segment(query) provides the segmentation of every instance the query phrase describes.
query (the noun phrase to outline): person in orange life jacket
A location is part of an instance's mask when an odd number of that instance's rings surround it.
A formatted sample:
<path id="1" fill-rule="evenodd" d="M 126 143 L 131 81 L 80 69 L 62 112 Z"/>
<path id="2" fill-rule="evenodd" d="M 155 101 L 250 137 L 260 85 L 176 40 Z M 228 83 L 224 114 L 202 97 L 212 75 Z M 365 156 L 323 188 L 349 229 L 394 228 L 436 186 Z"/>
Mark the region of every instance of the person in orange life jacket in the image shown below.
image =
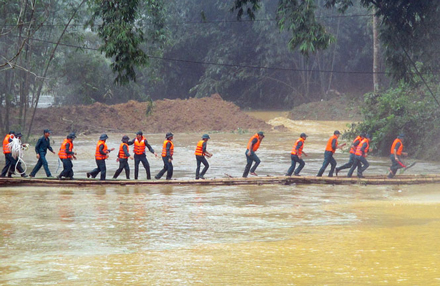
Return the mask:
<path id="1" fill-rule="evenodd" d="M 392 164 L 389 173 L 387 177 L 392 179 L 395 175 L 398 169 L 403 168 L 405 167 L 401 161 L 401 156 L 408 156 L 408 153 L 404 152 L 402 152 L 403 148 L 403 144 L 405 135 L 403 134 L 399 134 L 397 138 L 394 141 L 391 148 L 390 153 L 390 157 Z"/>
<path id="2" fill-rule="evenodd" d="M 360 135 L 356 137 L 353 141 L 349 153 L 350 151 L 349 162 L 335 169 L 336 173 L 336 176 L 338 176 L 339 171 L 344 170 L 342 169 L 347 169 L 352 167 L 355 159 L 356 155 L 355 156 L 356 149 L 359 144 L 365 137 L 365 133 L 361 133 Z"/>
<path id="3" fill-rule="evenodd" d="M 133 157 L 129 154 L 129 147 L 128 145 L 129 137 L 125 135 L 122 138 L 122 142 L 120 146 L 117 160 L 119 163 L 119 167 L 116 171 L 112 179 L 116 179 L 122 171 L 124 169 L 125 169 L 126 179 L 130 179 L 130 168 L 128 162 L 128 158 L 132 159 L 133 161 Z"/>
<path id="4" fill-rule="evenodd" d="M 165 135 L 166 139 L 163 144 L 162 155 L 162 159 L 164 163 L 164 167 L 163 168 L 155 177 L 155 179 L 160 179 L 163 175 L 166 171 L 167 173 L 166 179 L 169 180 L 172 178 L 173 172 L 173 164 L 172 164 L 174 149 L 174 145 L 172 141 L 173 139 L 173 134 L 170 132 Z"/>
<path id="5" fill-rule="evenodd" d="M 15 168 L 15 160 L 12 156 L 12 153 L 9 145 L 7 145 L 11 142 L 15 135 L 15 131 L 10 131 L 5 137 L 3 141 L 3 152 L 5 156 L 5 166 L 2 170 L 0 177 L 5 177 L 8 172 L 8 177 L 12 177 L 9 175 L 11 168 Z"/>
<path id="6" fill-rule="evenodd" d="M 101 173 L 100 178 L 100 180 L 105 180 L 106 178 L 106 165 L 105 160 L 109 157 L 109 153 L 115 149 L 116 148 L 108 149 L 106 142 L 108 138 L 107 134 L 102 134 L 100 137 L 98 142 L 96 146 L 95 156 L 95 160 L 97 165 L 97 168 L 96 168 L 90 172 L 86 173 L 88 179 L 90 177 L 94 178 L 100 173 Z"/>
<path id="7" fill-rule="evenodd" d="M 209 158 L 213 155 L 206 150 L 207 146 L 207 143 L 210 138 L 211 137 L 207 134 L 203 134 L 205 135 L 202 135 L 202 140 L 199 141 L 196 148 L 195 153 L 197 163 L 196 174 L 196 179 L 204 179 L 204 176 L 209 167 L 209 163 L 207 161 L 205 157 L 205 155 Z M 202 162 L 204 166 L 204 167 L 201 173 L 200 172 L 200 167 Z"/>
<path id="8" fill-rule="evenodd" d="M 16 168 L 18 171 L 21 175 L 21 177 L 27 177 L 29 176 L 25 174 L 25 170 L 23 169 L 21 165 L 21 161 L 19 161 L 18 156 L 17 158 L 13 158 L 14 162 L 13 166 L 11 167 L 9 172 L 8 177 L 11 177 L 12 174 L 14 174 Z M 19 132 L 15 134 L 15 138 L 17 138 L 20 140 L 20 144 L 21 142 L 22 134 Z M 26 147 L 29 144 L 21 144 L 20 148 Z"/>
<path id="9" fill-rule="evenodd" d="M 286 176 L 291 176 L 293 172 L 294 176 L 299 176 L 300 171 L 302 170 L 305 165 L 305 163 L 303 159 L 302 158 L 302 154 L 306 155 L 304 156 L 308 156 L 304 151 L 303 153 L 304 141 L 306 140 L 307 136 L 305 133 L 301 133 L 300 137 L 295 143 L 292 149 L 291 154 L 291 165 L 286 174 Z M 296 163 L 300 163 L 297 169 L 295 170 Z"/>
<path id="10" fill-rule="evenodd" d="M 333 157 L 334 152 L 335 154 L 336 149 L 339 149 L 346 145 L 344 144 L 338 146 L 338 139 L 341 133 L 338 130 L 334 131 L 334 135 L 329 139 L 324 153 L 324 161 L 322 166 L 317 175 L 320 178 L 329 164 L 331 165 L 331 169 L 328 176 L 331 177 L 333 176 L 333 173 L 337 164 L 336 160 Z"/>
<path id="11" fill-rule="evenodd" d="M 246 152 L 245 153 L 247 161 L 243 175 L 244 178 L 246 178 L 250 172 L 251 176 L 252 175 L 258 176 L 255 172 L 257 168 L 261 161 L 255 153 L 258 149 L 262 140 L 265 137 L 263 132 L 259 130 L 259 132 L 251 137 L 248 143 Z M 252 166 L 253 161 L 254 162 L 256 163 Z"/>
<path id="12" fill-rule="evenodd" d="M 70 133 L 64 141 L 62 142 L 58 155 L 61 160 L 63 164 L 63 169 L 61 173 L 57 176 L 57 179 L 61 179 L 63 177 L 71 179 L 73 179 L 74 174 L 73 170 L 72 157 L 75 161 L 76 159 L 76 154 L 73 150 L 73 141 L 76 137 L 75 133 Z"/>
<path id="13" fill-rule="evenodd" d="M 43 166 L 44 169 L 47 177 L 52 177 L 52 175 L 49 169 L 48 164 L 46 158 L 47 150 L 48 150 L 54 154 L 56 154 L 55 153 L 50 145 L 50 139 L 49 137 L 51 132 L 49 129 L 45 129 L 43 132 L 44 135 L 40 138 L 35 146 L 36 158 L 37 156 L 38 161 L 31 173 L 30 174 L 30 178 L 35 177 L 36 174 L 40 169 Z"/>
<path id="14" fill-rule="evenodd" d="M 148 142 L 141 131 L 140 131 L 136 133 L 136 138 L 135 138 L 131 141 L 128 142 L 128 145 L 134 145 L 134 151 L 133 149 L 134 154 L 135 172 L 135 176 L 133 177 L 137 180 L 138 179 L 139 167 L 141 161 L 146 171 L 147 179 L 150 180 L 151 178 L 150 168 L 149 163 L 146 157 L 146 152 L 145 154 L 146 147 L 153 154 L 154 154 L 156 158 L 158 156 Z"/>
<path id="15" fill-rule="evenodd" d="M 363 178 L 363 172 L 369 167 L 369 163 L 366 159 L 369 150 L 369 146 L 371 138 L 371 137 L 368 133 L 364 138 L 358 145 L 356 148 L 355 154 L 355 158 L 352 166 L 349 171 L 347 175 L 347 177 L 351 177 L 355 169 L 357 168 L 357 175 L 359 178 Z"/>

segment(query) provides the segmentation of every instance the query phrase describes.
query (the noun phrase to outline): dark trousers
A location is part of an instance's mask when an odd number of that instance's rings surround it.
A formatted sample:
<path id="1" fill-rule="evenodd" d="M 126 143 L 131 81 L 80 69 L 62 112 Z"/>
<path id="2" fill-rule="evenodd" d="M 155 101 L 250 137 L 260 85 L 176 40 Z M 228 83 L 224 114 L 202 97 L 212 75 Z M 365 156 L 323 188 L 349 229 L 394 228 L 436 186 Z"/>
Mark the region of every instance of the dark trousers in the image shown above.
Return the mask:
<path id="1" fill-rule="evenodd" d="M 205 156 L 202 156 L 196 155 L 197 166 L 196 171 L 196 179 L 203 178 L 205 174 L 209 167 L 209 164 L 206 159 Z M 204 167 L 201 173 L 200 172 L 201 163 L 203 163 Z"/>
<path id="2" fill-rule="evenodd" d="M 255 171 L 260 163 L 261 162 L 257 155 L 256 155 L 254 151 L 250 156 L 248 156 L 249 150 L 246 150 L 245 154 L 246 154 L 247 163 L 244 170 L 243 177 L 245 178 L 248 176 L 249 172 L 255 172 Z M 253 161 L 254 162 L 256 163 L 252 166 Z M 252 167 L 251 169 L 251 165 Z"/>
<path id="3" fill-rule="evenodd" d="M 74 174 L 73 169 L 73 164 L 71 160 L 72 159 L 61 159 L 61 160 L 63 164 L 63 169 L 59 176 L 60 178 L 63 177 L 68 177 L 73 178 Z"/>
<path id="4" fill-rule="evenodd" d="M 362 177 L 363 176 L 363 172 L 369 167 L 369 163 L 364 156 L 355 156 L 354 162 L 347 175 L 347 177 L 351 177 L 355 169 L 357 168 L 357 175 L 358 177 Z"/>
<path id="5" fill-rule="evenodd" d="M 160 179 L 164 174 L 166 171 L 167 173 L 166 179 L 168 180 L 172 178 L 173 172 L 173 167 L 172 160 L 168 160 L 171 158 L 167 156 L 166 157 L 162 157 L 164 163 L 164 167 L 163 168 L 155 177 L 156 179 Z"/>
<path id="6" fill-rule="evenodd" d="M 116 179 L 125 168 L 126 179 L 130 179 L 130 168 L 128 163 L 128 159 L 123 159 L 119 158 L 119 167 L 116 171 L 113 177 L 114 178 Z"/>
<path id="7" fill-rule="evenodd" d="M 336 160 L 333 157 L 333 153 L 330 151 L 325 151 L 324 156 L 324 161 L 322 166 L 317 175 L 319 177 L 321 177 L 325 170 L 330 163 L 331 167 L 328 176 L 331 177 L 333 176 L 333 173 L 337 164 Z"/>
<path id="8" fill-rule="evenodd" d="M 48 166 L 48 163 L 45 156 L 46 156 L 46 153 L 39 153 L 40 157 L 37 163 L 34 168 L 30 174 L 30 176 L 35 177 L 36 173 L 40 170 L 41 167 L 43 167 L 45 171 L 47 177 L 51 177 L 52 176 Z"/>
<path id="9" fill-rule="evenodd" d="M 146 154 L 139 154 L 141 155 L 135 154 L 134 157 L 135 172 L 134 177 L 136 179 L 138 179 L 139 167 L 141 161 L 146 171 L 147 178 L 148 180 L 151 179 L 151 176 L 149 163 L 146 157 Z"/>
<path id="10" fill-rule="evenodd" d="M 97 160 L 95 159 L 97 166 L 97 168 L 96 168 L 90 172 L 90 175 L 94 178 L 100 173 L 101 173 L 100 178 L 100 180 L 105 180 L 106 178 L 106 164 L 105 160 Z"/>
<path id="11" fill-rule="evenodd" d="M 348 163 L 345 164 L 341 166 L 336 168 L 336 171 L 339 172 L 340 170 L 347 169 L 352 167 L 356 156 L 354 153 L 350 153 L 349 159 Z"/>
<path id="12" fill-rule="evenodd" d="M 11 153 L 6 153 L 5 156 L 5 166 L 2 170 L 1 175 L 1 177 L 5 177 L 8 172 L 8 175 L 13 172 L 14 172 L 15 168 L 15 166 L 16 162 L 14 158 L 13 158 Z"/>
<path id="13" fill-rule="evenodd" d="M 399 164 L 399 162 L 395 160 L 394 155 L 395 154 L 391 154 L 390 157 L 392 164 L 390 168 L 391 172 L 392 173 L 388 174 L 388 178 L 391 178 L 395 176 L 398 169 L 404 168 L 403 167 L 403 166 Z M 400 157 L 398 156 L 399 161 L 400 161 Z"/>
<path id="14" fill-rule="evenodd" d="M 299 175 L 300 171 L 302 170 L 305 165 L 305 162 L 296 155 L 291 154 L 291 165 L 286 174 L 286 176 L 291 176 L 293 172 L 295 175 Z M 299 163 L 299 165 L 297 169 L 295 171 L 296 163 Z"/>

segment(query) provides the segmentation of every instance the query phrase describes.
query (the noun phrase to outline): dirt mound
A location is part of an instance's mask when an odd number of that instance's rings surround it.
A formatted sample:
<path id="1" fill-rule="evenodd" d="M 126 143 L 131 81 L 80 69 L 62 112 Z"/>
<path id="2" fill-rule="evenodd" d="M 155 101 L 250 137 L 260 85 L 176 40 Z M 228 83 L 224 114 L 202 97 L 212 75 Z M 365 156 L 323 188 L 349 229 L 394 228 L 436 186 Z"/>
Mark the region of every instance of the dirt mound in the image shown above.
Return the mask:
<path id="1" fill-rule="evenodd" d="M 106 105 L 98 103 L 86 106 L 54 107 L 37 110 L 33 128 L 34 132 L 39 134 L 42 129 L 49 128 L 55 133 L 61 134 L 73 131 L 80 133 L 125 132 L 142 130 L 149 133 L 178 132 L 193 132 L 216 131 L 230 132 L 238 129 L 249 130 L 270 130 L 270 126 L 263 121 L 249 116 L 240 110 L 235 104 L 222 100 L 221 95 L 215 94 L 210 97 L 204 98 L 194 98 L 183 100 L 160 100 L 153 103 L 130 101 L 124 104 Z"/>
<path id="2" fill-rule="evenodd" d="M 352 99 L 351 100 L 344 97 L 339 97 L 326 101 L 313 102 L 309 103 L 300 105 L 296 107 L 288 113 L 288 118 L 294 120 L 324 120 L 328 121 L 335 120 L 354 120 L 352 121 L 362 120 L 362 116 L 359 107 L 361 104 L 360 102 Z"/>

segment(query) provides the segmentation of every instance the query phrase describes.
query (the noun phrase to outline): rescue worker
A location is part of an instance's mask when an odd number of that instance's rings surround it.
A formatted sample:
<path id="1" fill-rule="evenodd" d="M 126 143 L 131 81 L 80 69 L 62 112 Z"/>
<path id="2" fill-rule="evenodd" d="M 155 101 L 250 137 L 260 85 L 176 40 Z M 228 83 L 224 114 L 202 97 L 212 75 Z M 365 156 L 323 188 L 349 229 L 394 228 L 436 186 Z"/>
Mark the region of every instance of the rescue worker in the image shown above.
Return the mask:
<path id="1" fill-rule="evenodd" d="M 19 158 L 20 154 L 21 153 L 15 154 L 16 158 L 14 158 L 14 152 L 12 152 L 12 156 L 14 161 L 14 163 L 9 172 L 8 177 L 11 177 L 12 173 L 13 175 L 16 169 L 22 177 L 28 177 L 28 176 L 23 168 L 21 164 L 21 158 Z M 24 144 L 21 142 L 22 134 L 19 132 L 15 134 L 15 138 L 17 138 L 20 146 L 19 145 L 20 150 L 22 150 L 28 146 L 28 144 Z"/>
<path id="2" fill-rule="evenodd" d="M 307 137 L 306 133 L 301 133 L 299 138 L 295 143 L 292 149 L 291 154 L 291 165 L 286 174 L 286 176 L 291 176 L 293 172 L 294 176 L 299 176 L 299 174 L 305 165 L 305 163 L 302 158 L 302 154 L 306 155 L 304 156 L 308 156 L 303 150 L 304 144 Z M 297 169 L 295 171 L 296 163 L 300 163 Z"/>
<path id="3" fill-rule="evenodd" d="M 136 133 L 136 138 L 131 141 L 128 142 L 128 145 L 134 145 L 134 151 L 133 149 L 134 155 L 135 171 L 135 175 L 134 177 L 136 181 L 138 179 L 139 167 L 141 161 L 146 171 L 147 179 L 150 180 L 151 178 L 150 168 L 149 163 L 146 156 L 146 146 L 150 152 L 156 157 L 158 156 L 150 145 L 147 140 L 143 135 L 143 131 L 140 131 Z"/>
<path id="4" fill-rule="evenodd" d="M 324 161 L 322 166 L 317 175 L 320 178 L 329 164 L 331 165 L 331 170 L 330 170 L 328 175 L 329 177 L 333 177 L 333 173 L 337 164 L 336 160 L 333 157 L 334 152 L 335 154 L 336 149 L 340 149 L 347 144 L 343 144 L 339 146 L 338 145 L 338 139 L 341 133 L 338 130 L 334 131 L 334 135 L 330 137 L 326 146 L 326 148 L 324 154 Z"/>
<path id="5" fill-rule="evenodd" d="M 12 156 L 12 152 L 9 143 L 11 143 L 15 135 L 15 131 L 10 131 L 5 137 L 3 141 L 3 152 L 5 156 L 5 166 L 2 170 L 0 177 L 6 177 L 7 172 L 8 173 L 8 177 L 11 177 L 10 172 L 11 168 L 15 168 L 15 163 L 16 163 L 13 157 Z"/>
<path id="6" fill-rule="evenodd" d="M 63 164 L 63 169 L 61 173 L 57 176 L 57 179 L 61 179 L 64 177 L 68 179 L 73 179 L 74 174 L 73 170 L 72 157 L 75 161 L 76 159 L 76 154 L 73 150 L 74 144 L 73 146 L 73 141 L 76 137 L 75 133 L 70 133 L 62 143 L 58 153 L 58 155 L 61 160 Z"/>
<path id="7" fill-rule="evenodd" d="M 246 178 L 250 172 L 251 175 L 258 176 L 255 172 L 261 161 L 258 157 L 255 152 L 257 151 L 264 137 L 265 137 L 263 132 L 259 130 L 259 132 L 252 136 L 249 141 L 247 147 L 247 149 L 245 153 L 247 161 L 243 175 L 244 178 Z M 256 163 L 252 166 L 253 161 L 254 162 Z"/>
<path id="8" fill-rule="evenodd" d="M 197 165 L 196 172 L 196 180 L 199 179 L 204 179 L 204 176 L 206 172 L 209 168 L 209 164 L 206 159 L 205 156 L 209 158 L 213 155 L 206 150 L 207 146 L 207 143 L 210 138 L 211 137 L 207 134 L 203 134 L 202 136 L 202 140 L 199 141 L 196 148 L 195 153 Z M 201 173 L 200 172 L 200 167 L 202 162 L 204 166 L 204 167 Z"/>
<path id="9" fill-rule="evenodd" d="M 165 135 L 166 139 L 163 144 L 162 155 L 162 159 L 164 163 L 164 167 L 163 168 L 155 177 L 155 179 L 159 179 L 163 176 L 165 172 L 167 172 L 166 179 L 168 180 L 172 179 L 173 171 L 173 164 L 172 164 L 174 149 L 174 145 L 172 141 L 173 139 L 173 134 L 170 132 Z"/>
<path id="10" fill-rule="evenodd" d="M 113 177 L 113 179 L 117 179 L 117 178 L 122 171 L 124 169 L 125 169 L 126 179 L 130 179 L 130 168 L 128 162 L 128 158 L 133 159 L 129 152 L 129 148 L 128 144 L 129 138 L 126 134 L 122 138 L 122 143 L 120 144 L 118 156 L 117 160 L 119 163 L 119 167 L 116 171 Z"/>
<path id="11" fill-rule="evenodd" d="M 32 178 L 35 177 L 36 173 L 40 170 L 41 167 L 43 167 L 45 171 L 47 177 L 53 177 L 49 169 L 47 160 L 46 159 L 47 150 L 48 150 L 54 154 L 56 154 L 55 153 L 50 145 L 50 139 L 49 137 L 51 132 L 48 128 L 43 131 L 43 136 L 38 140 L 36 145 L 35 146 L 36 157 L 38 160 L 37 164 L 35 166 L 29 176 Z"/>
<path id="12" fill-rule="evenodd" d="M 395 175 L 398 169 L 406 167 L 405 166 L 401 161 L 401 157 L 404 156 L 408 156 L 407 152 L 402 152 L 404 146 L 403 144 L 405 135 L 403 134 L 399 134 L 397 138 L 394 141 L 391 147 L 390 153 L 390 157 L 392 164 L 389 173 L 387 177 L 392 179 Z"/>
<path id="13" fill-rule="evenodd" d="M 369 134 L 367 134 L 361 142 L 357 145 L 355 153 L 355 158 L 353 163 L 347 175 L 347 177 L 352 177 L 353 172 L 357 167 L 357 175 L 359 178 L 363 178 L 363 172 L 369 167 L 369 163 L 366 158 L 369 150 L 369 146 L 371 138 Z"/>
<path id="14" fill-rule="evenodd" d="M 336 176 L 338 176 L 339 171 L 343 170 L 344 169 L 351 168 L 354 162 L 356 155 L 355 156 L 356 149 L 359 144 L 365 137 L 365 133 L 361 133 L 360 135 L 356 137 L 353 141 L 349 152 L 350 154 L 348 163 L 345 164 L 335 169 L 336 173 Z"/>
<path id="15" fill-rule="evenodd" d="M 106 178 L 106 165 L 105 160 L 109 157 L 109 153 L 115 149 L 116 148 L 108 149 L 106 142 L 108 138 L 107 134 L 102 134 L 100 137 L 98 142 L 96 146 L 95 156 L 95 160 L 97 165 L 97 168 L 96 168 L 90 172 L 86 173 L 88 179 L 90 177 L 94 178 L 100 173 L 101 173 L 100 178 L 100 180 L 105 180 Z"/>

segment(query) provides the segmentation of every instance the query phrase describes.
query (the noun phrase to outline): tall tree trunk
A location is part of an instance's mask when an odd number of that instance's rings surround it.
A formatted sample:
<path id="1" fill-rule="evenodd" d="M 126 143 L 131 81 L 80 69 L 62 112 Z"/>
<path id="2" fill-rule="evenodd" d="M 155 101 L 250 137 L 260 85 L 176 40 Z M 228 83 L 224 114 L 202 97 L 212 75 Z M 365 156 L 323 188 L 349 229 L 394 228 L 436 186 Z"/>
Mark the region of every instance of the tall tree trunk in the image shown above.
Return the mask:
<path id="1" fill-rule="evenodd" d="M 380 89 L 379 74 L 378 75 L 379 69 L 379 61 L 380 45 L 378 35 L 378 17 L 377 17 L 374 12 L 373 18 L 373 82 L 374 94 L 378 94 L 378 93 Z M 373 11 L 376 12 L 376 9 Z"/>

